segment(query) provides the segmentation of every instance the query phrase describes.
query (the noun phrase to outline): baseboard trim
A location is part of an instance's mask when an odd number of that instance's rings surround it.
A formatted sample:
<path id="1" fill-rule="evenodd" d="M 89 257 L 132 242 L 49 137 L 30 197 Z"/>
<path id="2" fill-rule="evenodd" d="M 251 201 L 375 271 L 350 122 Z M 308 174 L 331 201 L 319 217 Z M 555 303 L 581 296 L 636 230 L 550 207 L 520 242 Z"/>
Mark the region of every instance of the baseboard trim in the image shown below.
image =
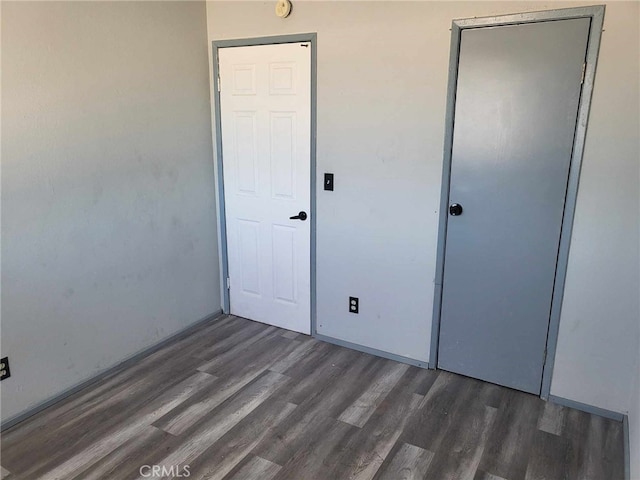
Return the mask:
<path id="1" fill-rule="evenodd" d="M 126 368 L 173 342 L 180 340 L 189 335 L 195 330 L 205 324 L 218 318 L 223 315 L 222 310 L 219 310 L 191 324 L 185 328 L 158 342 L 138 352 L 118 363 L 75 385 L 23 412 L 0 423 L 0 431 L 6 430 L 29 418 L 47 408 L 59 402 L 101 380 L 106 377 Z"/>
<path id="2" fill-rule="evenodd" d="M 631 480 L 630 463 L 631 463 L 630 452 L 630 441 L 629 422 L 628 415 L 624 415 L 623 422 L 623 440 L 625 471 L 625 480 Z"/>
<path id="3" fill-rule="evenodd" d="M 422 368 L 429 369 L 429 362 L 421 361 L 398 355 L 373 348 L 331 337 L 316 333 L 311 336 L 317 339 L 329 343 L 358 351 L 393 360 Z"/>
<path id="4" fill-rule="evenodd" d="M 587 413 L 598 415 L 610 419 L 621 422 L 623 422 L 625 415 L 622 413 L 617 412 L 586 404 L 573 400 L 553 395 L 549 395 L 548 400 L 553 403 L 583 411 Z"/>

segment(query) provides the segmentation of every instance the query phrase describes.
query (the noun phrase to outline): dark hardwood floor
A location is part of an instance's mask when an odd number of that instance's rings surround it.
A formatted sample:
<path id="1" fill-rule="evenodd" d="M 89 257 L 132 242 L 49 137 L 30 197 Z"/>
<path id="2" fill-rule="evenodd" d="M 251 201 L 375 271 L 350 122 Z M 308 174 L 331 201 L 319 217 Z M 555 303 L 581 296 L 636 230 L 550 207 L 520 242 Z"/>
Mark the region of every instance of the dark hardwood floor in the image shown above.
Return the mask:
<path id="1" fill-rule="evenodd" d="M 43 411 L 1 434 L 1 479 L 113 479 L 166 478 L 257 480 L 415 479 L 526 480 L 540 479 L 619 480 L 624 478 L 622 424 L 546 402 L 534 396 L 446 372 L 421 369 L 318 341 L 306 336 L 228 315 L 201 327 L 197 331 Z M 164 465 L 166 476 L 153 476 L 152 465 Z"/>

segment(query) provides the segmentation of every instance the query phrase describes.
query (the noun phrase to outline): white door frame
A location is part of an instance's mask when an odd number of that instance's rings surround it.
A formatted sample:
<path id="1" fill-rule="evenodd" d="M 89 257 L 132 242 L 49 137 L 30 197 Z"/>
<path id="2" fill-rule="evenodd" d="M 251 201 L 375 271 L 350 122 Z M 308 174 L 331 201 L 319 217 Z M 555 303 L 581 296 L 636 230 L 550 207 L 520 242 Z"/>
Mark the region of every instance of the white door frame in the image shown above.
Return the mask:
<path id="1" fill-rule="evenodd" d="M 546 359 L 543 370 L 540 398 L 549 399 L 559 326 L 561 309 L 577 195 L 580 173 L 588 120 L 604 17 L 605 7 L 601 5 L 525 13 L 456 20 L 452 22 L 444 149 L 439 219 L 437 252 L 429 368 L 435 369 L 437 365 L 444 270 L 444 262 L 448 216 L 449 195 L 455 102 L 461 35 L 463 29 L 490 27 L 579 18 L 591 18 L 591 24 L 586 57 L 586 65 L 573 145 L 564 211 L 552 298 L 546 349 Z"/>
<path id="2" fill-rule="evenodd" d="M 317 47 L 317 33 L 304 33 L 298 34 L 241 39 L 217 40 L 212 42 L 214 118 L 215 126 L 216 177 L 218 208 L 218 222 L 220 247 L 219 252 L 221 269 L 222 307 L 223 312 L 228 314 L 230 310 L 230 294 L 228 286 L 228 257 L 225 206 L 224 181 L 224 163 L 222 145 L 222 133 L 221 110 L 219 82 L 219 48 L 285 44 L 290 43 L 309 42 L 311 46 L 311 108 L 310 182 L 310 290 L 311 335 L 316 335 L 316 186 L 316 135 Z"/>

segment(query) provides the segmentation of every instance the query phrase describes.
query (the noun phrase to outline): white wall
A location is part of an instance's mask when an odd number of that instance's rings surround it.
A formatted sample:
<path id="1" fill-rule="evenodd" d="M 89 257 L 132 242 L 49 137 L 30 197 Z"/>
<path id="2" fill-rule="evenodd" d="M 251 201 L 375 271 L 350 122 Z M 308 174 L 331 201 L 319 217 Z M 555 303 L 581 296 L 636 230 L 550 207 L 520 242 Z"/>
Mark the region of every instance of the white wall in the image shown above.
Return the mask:
<path id="1" fill-rule="evenodd" d="M 207 2 L 209 40 L 239 38 L 306 32 L 318 32 L 318 173 L 335 172 L 335 192 L 318 191 L 317 299 L 319 333 L 420 360 L 428 360 L 436 248 L 451 19 L 586 5 L 590 3 L 522 2 L 295 2 L 292 15 L 286 20 L 275 17 L 272 2 L 235 2 Z M 630 410 L 634 357 L 638 347 L 639 295 L 639 201 L 638 2 L 608 2 L 580 186 L 552 390 L 552 394 L 619 412 Z M 360 296 L 360 315 L 347 313 L 347 296 Z"/>
<path id="2" fill-rule="evenodd" d="M 13 376 L 1 383 L 3 422 L 220 309 L 210 112 L 205 5 L 200 2 L 2 2 L 2 355 L 9 355 Z"/>

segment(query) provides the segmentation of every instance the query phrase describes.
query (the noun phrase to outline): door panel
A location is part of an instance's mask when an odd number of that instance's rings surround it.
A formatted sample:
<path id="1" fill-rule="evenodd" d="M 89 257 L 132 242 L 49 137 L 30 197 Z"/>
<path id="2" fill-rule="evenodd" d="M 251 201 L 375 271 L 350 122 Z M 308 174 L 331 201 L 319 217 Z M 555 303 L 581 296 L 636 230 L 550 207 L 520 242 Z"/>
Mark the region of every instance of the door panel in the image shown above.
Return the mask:
<path id="1" fill-rule="evenodd" d="M 230 308 L 232 314 L 305 333 L 310 334 L 310 222 L 289 219 L 302 211 L 310 214 L 310 158 L 311 82 L 310 45 L 288 44 L 223 48 L 219 50 L 220 90 L 226 221 L 230 286 Z"/>
<path id="2" fill-rule="evenodd" d="M 237 178 L 237 193 L 257 195 L 258 170 L 257 153 L 256 112 L 234 112 L 234 125 L 235 135 L 233 141 L 236 154 Z"/>
<path id="3" fill-rule="evenodd" d="M 274 298 L 278 300 L 290 303 L 295 303 L 296 299 L 296 265 L 294 251 L 295 253 L 295 228 L 284 225 L 274 225 L 272 235 L 273 244 L 274 264 L 273 280 L 274 286 Z"/>
<path id="4" fill-rule="evenodd" d="M 244 220 L 237 220 L 237 239 L 238 243 L 237 250 L 240 261 L 240 272 L 241 282 L 240 286 L 243 293 L 248 293 L 260 296 L 261 292 L 260 286 L 259 237 L 260 222 Z"/>
<path id="5" fill-rule="evenodd" d="M 561 225 L 581 87 L 582 68 L 585 59 L 590 22 L 587 18 L 463 30 L 461 37 L 454 126 L 449 201 L 463 206 L 462 215 L 448 217 L 438 363 L 441 368 L 532 393 L 539 393 L 540 389 Z"/>
<path id="6" fill-rule="evenodd" d="M 271 154 L 272 163 L 271 168 L 272 181 L 271 182 L 273 198 L 291 199 L 295 199 L 296 168 L 295 159 L 295 133 L 296 129 L 295 116 L 295 112 L 272 112 L 270 120 L 271 128 L 270 134 Z"/>

